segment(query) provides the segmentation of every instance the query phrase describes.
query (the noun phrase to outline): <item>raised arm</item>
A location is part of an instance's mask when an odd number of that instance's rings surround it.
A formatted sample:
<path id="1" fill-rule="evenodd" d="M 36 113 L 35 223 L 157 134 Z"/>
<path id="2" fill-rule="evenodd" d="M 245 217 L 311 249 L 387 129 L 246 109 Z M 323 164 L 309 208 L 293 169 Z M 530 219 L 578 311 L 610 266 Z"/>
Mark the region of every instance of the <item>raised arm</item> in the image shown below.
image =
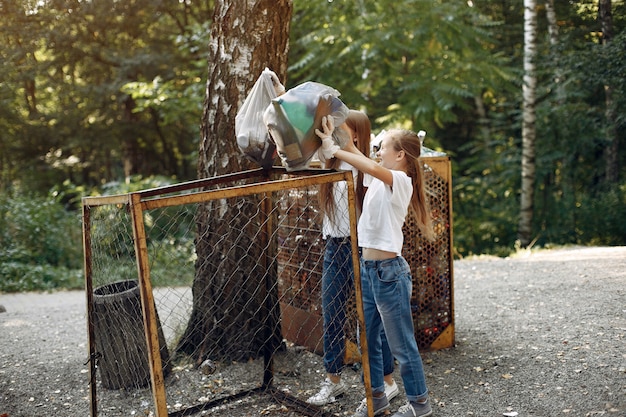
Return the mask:
<path id="1" fill-rule="evenodd" d="M 322 131 L 316 128 L 316 133 L 322 141 L 322 150 L 324 157 L 329 158 L 335 157 L 348 163 L 360 171 L 368 174 L 382 181 L 386 184 L 392 186 L 393 184 L 393 176 L 390 170 L 382 166 L 373 160 L 361 153 L 351 140 L 347 141 L 346 145 L 342 148 L 335 144 L 332 138 L 332 134 L 334 130 L 334 125 L 331 117 L 324 117 L 322 120 Z"/>

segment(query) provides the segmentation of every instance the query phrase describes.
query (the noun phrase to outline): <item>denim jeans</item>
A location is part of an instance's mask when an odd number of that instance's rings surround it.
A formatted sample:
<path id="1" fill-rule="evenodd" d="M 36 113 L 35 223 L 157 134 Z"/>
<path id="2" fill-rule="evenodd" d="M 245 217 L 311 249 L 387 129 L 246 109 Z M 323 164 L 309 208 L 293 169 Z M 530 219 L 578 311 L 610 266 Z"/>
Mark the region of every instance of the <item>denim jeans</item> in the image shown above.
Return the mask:
<path id="1" fill-rule="evenodd" d="M 415 337 L 410 301 L 412 289 L 412 278 L 409 265 L 403 257 L 399 256 L 395 258 L 375 261 L 361 259 L 360 266 L 365 320 L 372 389 L 374 393 L 384 391 L 383 374 L 383 362 L 382 345 L 380 335 L 383 328 L 387 337 L 393 356 L 398 360 L 406 394 L 409 401 L 417 401 L 427 398 L 428 392 L 421 358 Z"/>
<path id="2" fill-rule="evenodd" d="M 327 374 L 340 374 L 344 367 L 346 308 L 351 296 L 354 285 L 354 275 L 352 261 L 352 251 L 350 238 L 334 238 L 328 237 L 326 242 L 323 265 L 322 282 L 322 304 L 324 324 L 324 363 Z M 394 360 L 383 331 L 381 337 L 382 351 L 384 364 L 383 369 L 384 375 L 392 374 L 394 367 Z"/>

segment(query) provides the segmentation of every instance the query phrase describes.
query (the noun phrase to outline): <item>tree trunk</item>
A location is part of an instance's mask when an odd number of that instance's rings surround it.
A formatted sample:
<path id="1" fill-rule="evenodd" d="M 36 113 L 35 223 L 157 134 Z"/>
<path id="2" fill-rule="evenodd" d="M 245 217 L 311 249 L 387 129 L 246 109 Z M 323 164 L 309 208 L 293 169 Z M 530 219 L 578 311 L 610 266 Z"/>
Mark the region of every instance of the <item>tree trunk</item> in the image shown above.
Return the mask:
<path id="1" fill-rule="evenodd" d="M 546 10 L 546 16 L 548 23 L 548 28 L 551 50 L 551 55 L 553 59 L 553 63 L 554 73 L 553 78 L 556 90 L 557 103 L 561 105 L 564 101 L 565 92 L 562 84 L 563 78 L 563 72 L 560 63 L 561 62 L 559 48 L 559 29 L 554 4 L 554 0 L 546 0 L 545 4 Z"/>
<path id="2" fill-rule="evenodd" d="M 122 147 L 122 152 L 124 172 L 125 179 L 128 179 L 139 172 L 139 145 L 133 131 L 133 125 L 137 123 L 137 116 L 134 112 L 135 102 L 131 97 L 127 97 L 123 104 L 123 111 L 124 135 Z"/>
<path id="3" fill-rule="evenodd" d="M 216 360 L 243 360 L 260 356 L 260 347 L 268 343 L 278 344 L 282 340 L 277 311 L 270 311 L 268 316 L 260 316 L 264 305 L 277 305 L 276 286 L 261 280 L 276 277 L 275 266 L 259 264 L 264 249 L 254 243 L 260 225 L 257 221 L 259 197 L 249 196 L 235 207 L 227 201 L 214 201 L 198 207 L 196 251 L 198 257 L 193 287 L 193 308 L 189 323 L 177 349 L 192 356 L 198 364 L 209 356 Z M 208 77 L 202 122 L 198 169 L 198 176 L 202 178 L 253 168 L 237 147 L 234 130 L 236 113 L 250 89 L 265 67 L 272 68 L 284 82 L 287 65 L 289 27 L 293 3 L 289 0 L 250 0 L 246 1 L 218 0 L 215 5 L 208 63 Z"/>
<path id="4" fill-rule="evenodd" d="M 613 89 L 611 85 L 605 85 L 605 99 L 606 135 L 607 145 L 604 151 L 606 164 L 605 175 L 605 181 L 610 184 L 619 182 L 619 161 L 618 157 L 619 147 L 619 136 L 617 132 L 616 121 L 617 116 L 613 96 Z M 612 8 L 611 0 L 599 0 L 599 17 L 602 29 L 602 33 L 603 45 L 607 45 L 612 41 L 613 35 Z"/>
<path id="5" fill-rule="evenodd" d="M 484 149 L 491 149 L 490 142 L 491 144 L 491 133 L 489 117 L 487 111 L 484 100 L 482 94 L 474 96 L 474 100 L 476 116 L 476 124 L 478 128 L 479 134 L 479 139 L 484 145 Z"/>
<path id="6" fill-rule="evenodd" d="M 535 65 L 537 30 L 537 16 L 535 0 L 524 0 L 524 62 L 522 144 L 521 191 L 520 217 L 518 229 L 518 238 L 522 247 L 526 247 L 531 243 L 534 208 L 534 192 L 536 177 L 535 141 L 536 137 L 536 70 Z"/>

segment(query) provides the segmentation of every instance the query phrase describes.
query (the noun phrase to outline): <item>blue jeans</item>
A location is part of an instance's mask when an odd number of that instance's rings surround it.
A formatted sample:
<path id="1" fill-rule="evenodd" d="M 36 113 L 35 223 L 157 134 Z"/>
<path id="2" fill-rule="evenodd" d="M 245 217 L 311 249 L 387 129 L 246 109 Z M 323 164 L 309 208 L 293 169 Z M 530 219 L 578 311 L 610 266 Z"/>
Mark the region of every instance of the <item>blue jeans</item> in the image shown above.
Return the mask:
<path id="1" fill-rule="evenodd" d="M 322 280 L 322 304 L 324 324 L 324 364 L 327 373 L 334 374 L 341 373 L 344 367 L 346 308 L 354 286 L 354 274 L 352 262 L 352 251 L 350 238 L 334 238 L 328 237 L 326 242 L 323 265 Z M 394 360 L 383 331 L 381 338 L 384 366 L 383 364 L 384 375 L 392 374 L 394 367 Z"/>
<path id="2" fill-rule="evenodd" d="M 410 300 L 412 289 L 412 279 L 409 265 L 403 257 L 399 256 L 395 258 L 375 261 L 360 259 L 362 290 L 372 389 L 375 394 L 384 391 L 383 374 L 383 360 L 382 345 L 380 335 L 383 328 L 387 337 L 392 354 L 399 362 L 401 375 L 408 401 L 418 401 L 427 398 L 428 392 L 421 358 L 415 338 Z"/>

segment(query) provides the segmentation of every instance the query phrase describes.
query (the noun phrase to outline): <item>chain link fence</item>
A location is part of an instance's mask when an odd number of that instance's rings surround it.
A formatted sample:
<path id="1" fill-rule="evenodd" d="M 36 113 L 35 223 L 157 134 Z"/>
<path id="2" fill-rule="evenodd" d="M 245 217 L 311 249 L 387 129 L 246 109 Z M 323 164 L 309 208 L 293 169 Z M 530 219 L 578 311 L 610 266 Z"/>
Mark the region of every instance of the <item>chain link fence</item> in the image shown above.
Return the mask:
<path id="1" fill-rule="evenodd" d="M 83 198 L 85 264 L 90 372 L 89 393 L 92 416 L 105 416 L 266 415 L 330 415 L 326 410 L 304 403 L 302 373 L 297 369 L 298 355 L 303 349 L 318 354 L 318 368 L 323 370 L 322 353 L 321 273 L 325 243 L 317 194 L 320 184 L 346 180 L 352 182 L 351 173 L 314 170 L 292 173 L 276 167 L 268 171 L 255 170 L 117 196 Z M 453 341 L 452 276 L 450 253 L 449 181 L 425 166 L 438 235 L 437 242 L 426 245 L 407 222 L 405 255 L 411 264 L 416 283 L 414 292 L 416 336 L 421 349 L 448 347 Z M 357 295 L 349 305 L 346 335 L 346 363 L 361 362 L 359 304 Z M 354 214 L 354 193 L 349 192 L 350 210 Z M 358 262 L 358 250 L 353 242 L 353 262 Z M 352 214 L 352 234 L 356 231 L 356 220 Z M 360 285 L 355 283 L 355 293 L 360 295 Z"/>

